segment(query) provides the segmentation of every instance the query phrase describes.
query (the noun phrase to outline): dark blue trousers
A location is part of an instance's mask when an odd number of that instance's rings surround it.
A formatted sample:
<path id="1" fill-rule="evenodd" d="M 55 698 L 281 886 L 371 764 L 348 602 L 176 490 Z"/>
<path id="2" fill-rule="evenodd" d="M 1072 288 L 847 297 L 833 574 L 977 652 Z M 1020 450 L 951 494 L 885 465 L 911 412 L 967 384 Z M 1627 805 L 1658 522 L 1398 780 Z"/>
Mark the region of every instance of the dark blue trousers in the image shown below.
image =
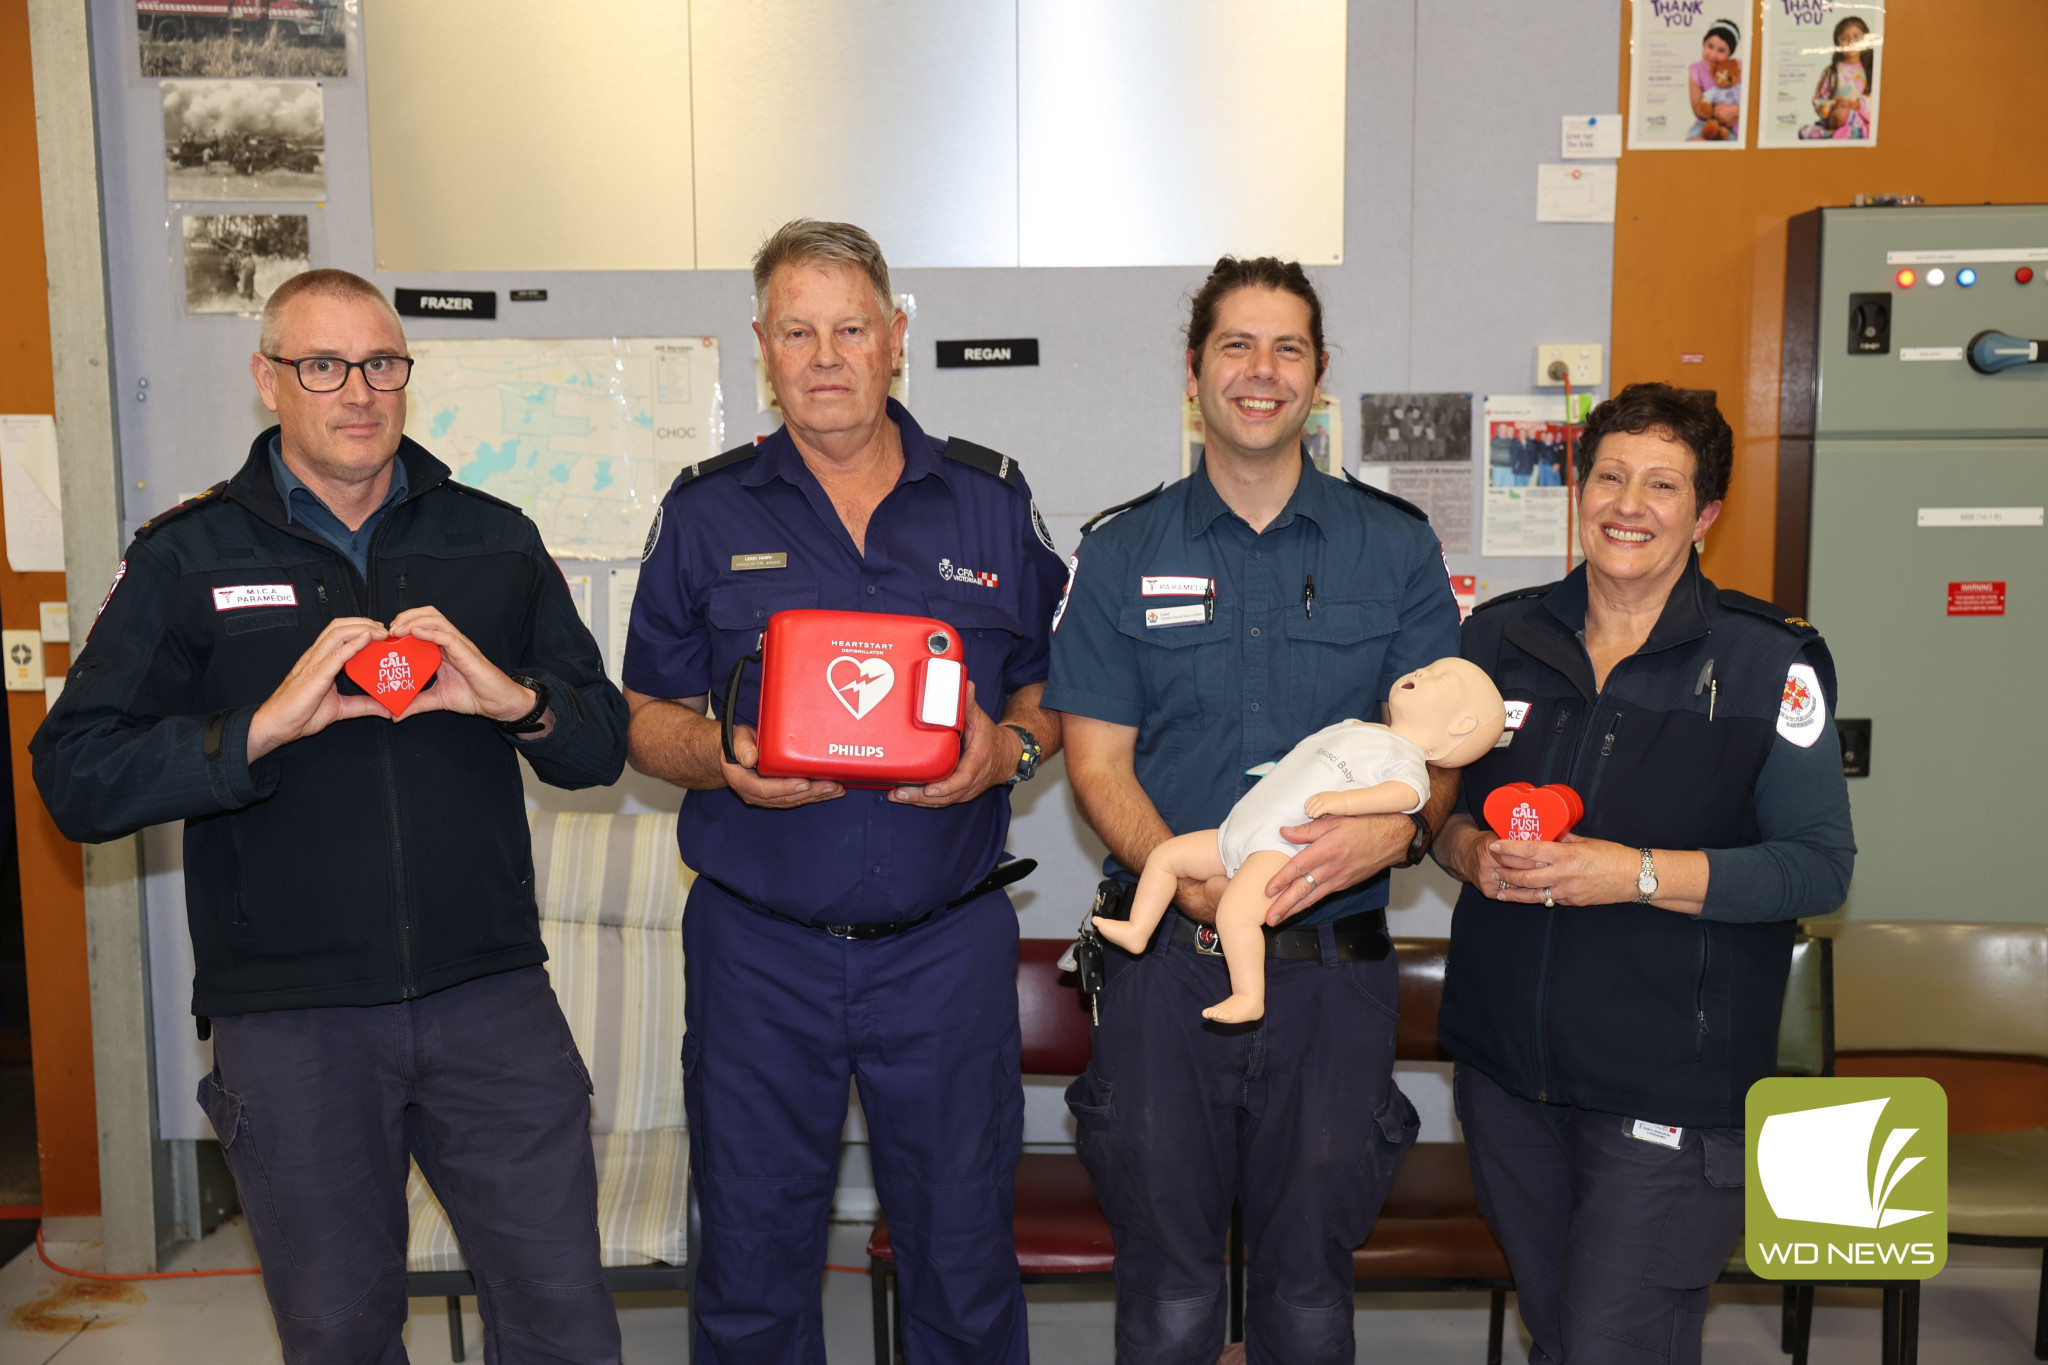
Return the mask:
<path id="1" fill-rule="evenodd" d="M 1232 1201 L 1242 1204 L 1247 1245 L 1247 1355 L 1253 1365 L 1349 1365 L 1354 1359 L 1352 1250 L 1365 1240 L 1419 1125 L 1413 1107 L 1392 1081 L 1398 992 L 1396 961 L 1338 962 L 1326 934 L 1323 961 L 1267 961 L 1267 1014 L 1253 1026 L 1222 1026 L 1199 1015 L 1230 992 L 1225 961 L 1167 941 L 1174 916 L 1168 916 L 1148 953 L 1137 958 L 1110 947 L 1091 1067 L 1068 1090 L 1080 1151 L 1116 1240 L 1117 1358 L 1121 1365 L 1210 1365 L 1223 1343 L 1226 1321 L 1226 1244 Z"/>
<path id="2" fill-rule="evenodd" d="M 1461 1064 L 1454 1071 L 1454 1095 L 1466 1139 L 1479 1205 L 1507 1256 L 1515 1278 L 1520 1316 L 1534 1339 L 1531 1365 L 1698 1365 L 1710 1289 L 1741 1236 L 1744 1216 L 1744 1133 L 1740 1128 L 1686 1129 L 1676 1150 L 1628 1136 L 1633 1118 L 1528 1100 L 1510 1093 L 1473 1067 Z"/>
<path id="3" fill-rule="evenodd" d="M 619 1361 L 620 1329 L 599 1269 L 594 1158 L 588 1131 L 590 1081 L 543 968 L 536 966 L 479 979 L 408 1002 L 375 1007 L 298 1009 L 214 1018 L 214 1070 L 199 1085 L 198 1098 L 220 1139 L 253 1235 L 285 1360 L 293 1365 L 396 1365 L 407 1360 L 400 1333 L 407 1316 L 406 1276 L 408 1155 L 415 1158 L 447 1213 L 477 1283 L 489 1365 Z"/>
<path id="4" fill-rule="evenodd" d="M 854 942 L 771 916 L 699 877 L 685 914 L 687 1027 L 683 1055 L 692 1163 L 704 1230 L 696 1284 L 699 1365 L 823 1365 L 821 1282 L 851 1079 L 859 1088 L 876 1181 L 896 1257 L 905 1354 L 912 1365 L 1020 1363 L 1028 1359 L 1027 1324 L 1013 1237 L 1014 1174 L 1022 1139 L 1016 916 L 1006 896 L 993 892 L 899 936 Z"/>

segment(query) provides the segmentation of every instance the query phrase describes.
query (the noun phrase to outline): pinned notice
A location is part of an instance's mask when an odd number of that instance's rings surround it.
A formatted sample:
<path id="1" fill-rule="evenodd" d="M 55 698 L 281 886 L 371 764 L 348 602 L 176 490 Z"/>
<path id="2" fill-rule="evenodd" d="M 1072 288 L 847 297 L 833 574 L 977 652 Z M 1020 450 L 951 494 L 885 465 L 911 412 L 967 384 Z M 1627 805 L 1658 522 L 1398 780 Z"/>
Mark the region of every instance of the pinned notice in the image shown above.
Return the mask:
<path id="1" fill-rule="evenodd" d="M 1616 166 L 1601 164 L 1543 164 L 1538 166 L 1539 176 L 1536 219 L 1542 222 L 1613 223 L 1618 180 Z"/>
<path id="2" fill-rule="evenodd" d="M 1993 581 L 1952 581 L 1948 583 L 1947 604 L 1947 616 L 2005 616 L 2006 581 Z"/>
<path id="3" fill-rule="evenodd" d="M 63 572 L 64 560 L 57 445 L 53 417 L 46 415 L 0 415 L 0 506 L 5 512 L 8 567 L 17 572 Z"/>

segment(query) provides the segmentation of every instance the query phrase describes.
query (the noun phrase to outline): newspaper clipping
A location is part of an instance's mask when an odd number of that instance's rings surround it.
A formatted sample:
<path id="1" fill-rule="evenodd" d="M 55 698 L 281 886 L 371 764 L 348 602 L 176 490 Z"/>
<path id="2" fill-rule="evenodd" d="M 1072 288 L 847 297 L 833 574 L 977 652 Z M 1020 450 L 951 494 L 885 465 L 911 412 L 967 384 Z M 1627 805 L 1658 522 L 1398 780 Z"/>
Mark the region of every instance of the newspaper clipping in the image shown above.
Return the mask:
<path id="1" fill-rule="evenodd" d="M 1565 550 L 1567 497 L 1565 461 L 1567 442 L 1563 395 L 1538 396 L 1489 396 L 1484 405 L 1488 478 L 1483 493 L 1482 555 L 1491 556 L 1524 556 L 1563 557 Z M 1589 395 L 1575 395 L 1576 418 L 1582 421 L 1592 402 Z"/>
<path id="2" fill-rule="evenodd" d="M 1474 472 L 1472 441 L 1472 395 L 1464 393 L 1367 394 L 1361 398 L 1361 480 L 1418 505 L 1428 516 L 1447 553 L 1466 553 L 1471 551 Z"/>

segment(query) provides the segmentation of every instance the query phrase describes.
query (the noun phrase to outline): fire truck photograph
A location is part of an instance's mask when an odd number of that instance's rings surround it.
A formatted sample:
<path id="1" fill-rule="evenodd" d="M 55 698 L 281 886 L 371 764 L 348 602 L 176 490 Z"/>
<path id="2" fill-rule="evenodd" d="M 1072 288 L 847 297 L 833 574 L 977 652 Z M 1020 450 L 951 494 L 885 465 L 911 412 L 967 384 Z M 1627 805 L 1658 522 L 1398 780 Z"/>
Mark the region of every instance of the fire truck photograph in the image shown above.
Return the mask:
<path id="1" fill-rule="evenodd" d="M 144 77 L 297 77 L 342 76 L 347 74 L 342 0 L 135 0 L 140 43 L 140 71 Z"/>

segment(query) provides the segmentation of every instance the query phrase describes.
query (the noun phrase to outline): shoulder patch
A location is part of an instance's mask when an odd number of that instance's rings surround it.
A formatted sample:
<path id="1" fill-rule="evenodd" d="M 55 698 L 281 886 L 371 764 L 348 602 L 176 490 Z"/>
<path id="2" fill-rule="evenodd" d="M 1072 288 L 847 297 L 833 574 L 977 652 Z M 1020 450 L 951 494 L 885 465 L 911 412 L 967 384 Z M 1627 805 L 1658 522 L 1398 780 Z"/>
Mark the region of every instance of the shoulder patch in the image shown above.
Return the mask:
<path id="1" fill-rule="evenodd" d="M 1429 519 L 1427 513 L 1411 502 L 1359 480 L 1346 469 L 1344 481 L 1347 485 L 1369 496 L 1385 503 L 1427 524 Z"/>
<path id="2" fill-rule="evenodd" d="M 152 517 L 138 528 L 135 538 L 142 539 L 153 534 L 169 522 L 217 499 L 228 482 L 224 480 Z"/>
<path id="3" fill-rule="evenodd" d="M 1554 582 L 1513 591 L 1496 596 L 1475 606 L 1474 612 L 1483 611 L 1505 604 L 1546 596 L 1558 584 Z"/>
<path id="4" fill-rule="evenodd" d="M 1724 608 L 1771 621 L 1803 639 L 1819 639 L 1819 630 L 1803 617 L 1787 613 L 1782 608 L 1765 600 L 1730 589 L 1718 589 L 1718 603 Z"/>
<path id="5" fill-rule="evenodd" d="M 944 446 L 943 457 L 972 467 L 999 479 L 1015 487 L 1021 484 L 1021 472 L 1015 461 L 1008 456 L 958 437 L 950 437 Z"/>
<path id="6" fill-rule="evenodd" d="M 755 457 L 758 452 L 758 444 L 750 443 L 685 467 L 672 483 L 670 491 L 675 491 L 706 475 L 737 466 Z"/>
<path id="7" fill-rule="evenodd" d="M 1100 524 L 1104 523 L 1121 513 L 1146 502 L 1160 494 L 1166 486 L 1163 482 L 1146 492 L 1126 501 L 1102 510 L 1090 517 L 1080 528 L 1084 536 Z"/>
<path id="8" fill-rule="evenodd" d="M 526 516 L 524 509 L 502 498 L 457 480 L 451 476 L 441 481 L 442 485 L 463 494 L 486 502 L 524 517 Z"/>

